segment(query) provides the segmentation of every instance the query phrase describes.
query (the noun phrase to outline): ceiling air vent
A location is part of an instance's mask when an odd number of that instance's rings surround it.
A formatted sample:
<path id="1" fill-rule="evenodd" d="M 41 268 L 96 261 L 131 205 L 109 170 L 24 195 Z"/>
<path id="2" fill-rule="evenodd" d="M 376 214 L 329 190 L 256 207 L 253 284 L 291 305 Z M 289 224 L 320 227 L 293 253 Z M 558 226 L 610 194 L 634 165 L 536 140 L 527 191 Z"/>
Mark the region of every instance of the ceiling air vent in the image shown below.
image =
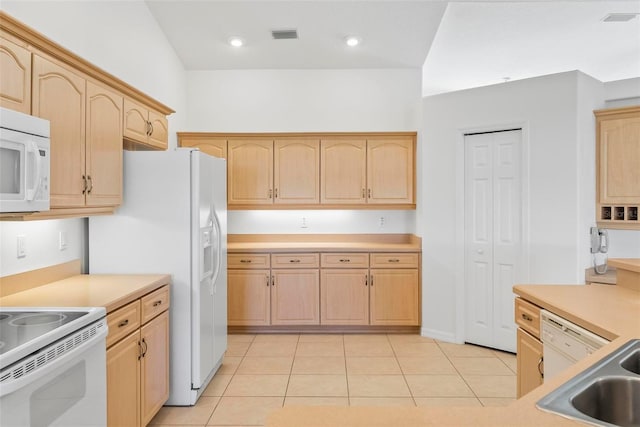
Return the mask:
<path id="1" fill-rule="evenodd" d="M 602 20 L 605 22 L 626 22 L 631 20 L 635 18 L 640 14 L 636 13 L 613 13 L 606 15 Z"/>
<path id="2" fill-rule="evenodd" d="M 279 40 L 280 39 L 298 39 L 298 34 L 296 29 L 284 29 L 282 30 L 273 30 L 271 31 L 273 39 Z"/>

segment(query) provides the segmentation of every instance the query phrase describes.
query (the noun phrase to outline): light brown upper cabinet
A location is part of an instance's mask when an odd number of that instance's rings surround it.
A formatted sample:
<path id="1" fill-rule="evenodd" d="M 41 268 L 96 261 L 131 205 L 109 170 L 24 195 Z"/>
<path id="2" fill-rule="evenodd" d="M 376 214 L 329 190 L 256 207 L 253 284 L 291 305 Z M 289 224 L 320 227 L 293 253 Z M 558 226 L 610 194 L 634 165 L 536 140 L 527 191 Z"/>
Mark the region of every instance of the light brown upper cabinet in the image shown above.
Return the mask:
<path id="1" fill-rule="evenodd" d="M 143 144 L 149 148 L 154 149 L 166 150 L 168 146 L 168 122 L 165 116 L 143 106 L 125 97 L 124 102 L 124 138 L 130 142 Z"/>
<path id="2" fill-rule="evenodd" d="M 28 114 L 31 114 L 31 54 L 27 48 L 19 45 L 5 38 L 0 38 L 0 106 Z"/>
<path id="3" fill-rule="evenodd" d="M 366 164 L 367 144 L 366 139 L 343 137 L 322 139 L 321 144 L 321 200 L 323 204 L 366 204 Z"/>
<path id="4" fill-rule="evenodd" d="M 273 203 L 273 141 L 269 139 L 244 139 L 232 140 L 228 142 L 228 206 L 245 204 L 260 205 L 269 205 Z"/>
<path id="5" fill-rule="evenodd" d="M 228 204 L 232 206 L 292 204 L 317 204 L 319 200 L 319 139 L 284 138 L 274 139 L 258 138 L 248 138 L 246 139 L 232 139 L 228 141 Z"/>
<path id="6" fill-rule="evenodd" d="M 321 194 L 323 204 L 332 204 L 409 205 L 414 204 L 415 157 L 415 148 L 413 136 L 372 136 L 365 139 L 354 137 L 344 137 L 321 140 L 322 151 Z"/>
<path id="7" fill-rule="evenodd" d="M 74 208 L 116 206 L 120 204 L 122 199 L 122 109 L 123 101 L 121 96 L 93 82 L 61 65 L 56 61 L 34 53 L 33 62 L 33 115 L 50 120 L 51 138 L 51 208 Z"/>
<path id="8" fill-rule="evenodd" d="M 597 220 L 600 227 L 610 228 L 640 229 L 640 221 L 638 217 L 638 211 L 640 207 L 640 106 L 596 111 L 597 135 L 596 157 L 597 169 Z"/>
<path id="9" fill-rule="evenodd" d="M 367 209 L 415 209 L 415 166 L 416 134 L 411 132 L 365 133 L 287 133 L 237 134 L 182 132 L 178 134 L 179 146 L 194 147 L 214 156 L 228 158 L 228 209 Z"/>
<path id="10" fill-rule="evenodd" d="M 177 134 L 178 142 L 178 146 L 185 147 L 190 147 L 197 148 L 201 151 L 215 157 L 227 159 L 227 138 L 221 137 L 209 136 L 205 134 L 200 134 L 180 132 Z"/>
<path id="11" fill-rule="evenodd" d="M 26 26 L 0 10 L 0 106 L 50 120 L 51 158 L 50 203 L 51 211 L 22 214 L 1 214 L 0 219 L 40 219 L 78 217 L 112 213 L 122 202 L 122 146 L 133 149 L 166 149 L 168 140 L 167 114 L 171 114 L 173 110 L 151 98 Z M 128 130 L 126 140 L 124 123 L 126 117 Z M 126 115 L 125 102 L 131 110 Z"/>
<path id="12" fill-rule="evenodd" d="M 412 138 L 400 137 L 390 138 L 371 138 L 367 140 L 367 202 L 379 204 L 409 204 L 414 203 L 414 146 Z"/>
<path id="13" fill-rule="evenodd" d="M 320 172 L 320 143 L 318 139 L 283 138 L 274 140 L 274 204 L 315 204 L 319 203 L 320 186 L 319 182 Z"/>

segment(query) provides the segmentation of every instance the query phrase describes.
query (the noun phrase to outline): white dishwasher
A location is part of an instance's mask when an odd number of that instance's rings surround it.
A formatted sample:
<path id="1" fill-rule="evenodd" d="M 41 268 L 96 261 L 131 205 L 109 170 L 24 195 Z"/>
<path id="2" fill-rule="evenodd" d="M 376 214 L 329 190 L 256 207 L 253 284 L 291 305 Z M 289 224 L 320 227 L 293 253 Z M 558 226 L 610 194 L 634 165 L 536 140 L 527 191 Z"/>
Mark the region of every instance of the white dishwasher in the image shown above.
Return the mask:
<path id="1" fill-rule="evenodd" d="M 541 310 L 541 324 L 543 348 L 544 372 L 544 381 L 548 380 L 572 365 L 579 360 L 589 355 L 609 342 L 609 341 L 563 318 L 545 310 Z"/>

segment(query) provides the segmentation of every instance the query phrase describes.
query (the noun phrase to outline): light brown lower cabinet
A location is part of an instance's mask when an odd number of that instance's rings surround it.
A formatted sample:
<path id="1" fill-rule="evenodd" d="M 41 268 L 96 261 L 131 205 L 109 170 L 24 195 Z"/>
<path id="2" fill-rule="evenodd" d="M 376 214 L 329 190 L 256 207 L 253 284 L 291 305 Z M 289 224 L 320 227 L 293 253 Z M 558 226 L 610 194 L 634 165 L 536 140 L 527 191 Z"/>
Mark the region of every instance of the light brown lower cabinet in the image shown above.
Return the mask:
<path id="1" fill-rule="evenodd" d="M 541 341 L 521 328 L 517 328 L 517 398 L 520 398 L 543 383 L 543 345 Z"/>
<path id="2" fill-rule="evenodd" d="M 420 326 L 420 303 L 419 254 L 372 254 L 371 266 L 386 268 L 369 268 L 370 253 L 235 254 L 228 255 L 228 325 L 233 326 L 321 325 L 334 326 Z"/>
<path id="3" fill-rule="evenodd" d="M 169 397 L 169 290 L 165 286 L 111 313 L 107 317 L 111 339 L 107 338 L 107 425 L 112 426 L 146 426 Z M 151 319 L 142 324 L 145 319 Z"/>
<path id="4" fill-rule="evenodd" d="M 370 296 L 370 325 L 408 325 L 415 326 L 419 325 L 419 281 L 417 269 L 371 269 L 369 288 Z"/>

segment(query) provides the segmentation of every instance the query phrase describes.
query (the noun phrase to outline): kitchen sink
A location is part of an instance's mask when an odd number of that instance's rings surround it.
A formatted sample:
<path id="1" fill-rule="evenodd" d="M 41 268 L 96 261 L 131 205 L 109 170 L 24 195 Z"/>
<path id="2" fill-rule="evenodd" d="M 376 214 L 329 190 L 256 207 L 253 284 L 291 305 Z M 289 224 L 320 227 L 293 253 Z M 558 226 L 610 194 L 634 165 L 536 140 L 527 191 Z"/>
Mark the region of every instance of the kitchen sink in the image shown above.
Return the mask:
<path id="1" fill-rule="evenodd" d="M 542 410 L 597 426 L 609 426 L 640 427 L 640 338 L 628 342 L 620 348 L 574 377 L 536 403 L 537 407 Z"/>
<path id="2" fill-rule="evenodd" d="M 593 382 L 571 400 L 573 407 L 582 413 L 595 419 L 619 426 L 640 426 L 640 378 L 635 378 L 612 376 L 605 376 Z"/>
<path id="3" fill-rule="evenodd" d="M 640 375 L 640 349 L 635 351 L 621 362 L 621 366 L 625 369 L 634 373 Z"/>

